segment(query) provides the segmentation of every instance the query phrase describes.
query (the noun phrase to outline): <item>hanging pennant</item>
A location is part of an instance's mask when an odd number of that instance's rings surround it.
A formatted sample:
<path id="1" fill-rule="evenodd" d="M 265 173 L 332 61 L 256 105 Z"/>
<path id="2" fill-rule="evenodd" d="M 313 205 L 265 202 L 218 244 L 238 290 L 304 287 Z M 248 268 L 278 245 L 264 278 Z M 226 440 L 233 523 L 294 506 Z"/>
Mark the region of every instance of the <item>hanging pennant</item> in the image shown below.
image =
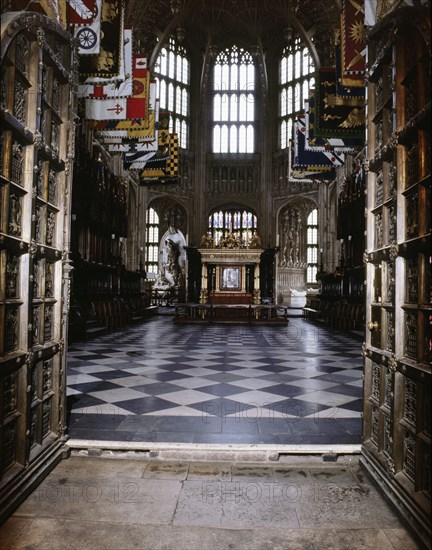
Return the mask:
<path id="1" fill-rule="evenodd" d="M 341 18 L 342 72 L 344 77 L 356 75 L 364 75 L 366 68 L 366 50 L 364 20 L 364 0 L 343 0 L 343 8 Z"/>
<path id="2" fill-rule="evenodd" d="M 79 53 L 83 54 L 80 59 L 79 72 L 81 82 L 85 81 L 87 77 L 111 78 L 119 75 L 123 44 L 124 16 L 124 4 L 123 0 L 102 0 L 101 6 L 100 23 L 100 45 L 98 55 L 83 55 L 85 53 L 90 53 L 90 49 L 97 46 L 93 45 L 94 36 L 87 37 L 85 42 L 85 32 L 81 36 Z M 76 27 L 75 35 L 79 40 L 78 32 Z M 79 28 L 84 31 L 87 27 Z"/>
<path id="3" fill-rule="evenodd" d="M 135 151 L 125 154 L 124 159 L 124 166 L 128 169 L 143 169 L 149 161 L 156 158 L 160 160 L 169 154 L 169 111 L 160 111 L 159 118 L 157 125 L 158 129 L 158 147 L 156 152 L 150 153 L 147 151 Z"/>
<path id="4" fill-rule="evenodd" d="M 335 68 L 322 68 L 318 70 L 315 94 L 314 123 L 314 132 L 316 137 L 335 138 L 360 138 L 364 140 L 365 132 L 365 103 L 363 98 L 351 97 L 341 97 L 336 95 L 336 73 Z"/>
<path id="5" fill-rule="evenodd" d="M 148 160 L 144 168 L 140 173 L 140 184 L 142 185 L 158 183 L 168 183 L 172 180 L 173 184 L 177 182 L 178 170 L 178 134 L 170 134 L 168 143 L 152 158 Z"/>
<path id="6" fill-rule="evenodd" d="M 95 87 L 97 93 L 94 98 L 86 99 L 86 118 L 90 120 L 115 120 L 138 119 L 145 119 L 147 107 L 149 101 L 150 81 L 150 75 L 147 69 L 147 59 L 145 54 L 135 54 L 133 57 L 133 76 L 132 89 L 133 95 L 130 97 L 107 97 L 104 93 L 105 87 Z"/>
<path id="7" fill-rule="evenodd" d="M 132 94 L 132 86 L 133 82 L 132 69 L 132 28 L 125 28 L 123 35 L 123 50 L 121 60 L 119 75 L 108 79 L 96 77 L 88 77 L 83 84 L 78 84 L 78 97 L 83 98 L 107 98 L 130 97 Z"/>
<path id="8" fill-rule="evenodd" d="M 98 8 L 95 0 L 67 0 L 67 18 L 68 24 L 77 25 L 90 25 L 93 21 L 98 12 Z"/>
<path id="9" fill-rule="evenodd" d="M 343 97 L 358 97 L 365 98 L 365 84 L 364 73 L 348 76 L 344 75 L 342 69 L 342 52 L 340 40 L 340 28 L 335 31 L 335 57 L 336 79 L 336 95 Z"/>
<path id="10" fill-rule="evenodd" d="M 139 141 L 145 142 L 154 141 L 156 136 L 156 114 L 159 110 L 159 100 L 156 100 L 156 108 L 153 110 L 149 110 L 149 116 L 145 119 L 135 119 L 112 121 L 98 121 L 94 123 L 93 128 L 101 137 L 134 138 L 139 138 Z"/>
<path id="11" fill-rule="evenodd" d="M 102 0 L 95 0 L 94 12 L 95 14 L 89 23 L 79 24 L 74 27 L 74 35 L 78 42 L 78 53 L 81 55 L 95 55 L 100 53 L 100 42 L 101 20 Z"/>
<path id="12" fill-rule="evenodd" d="M 305 111 L 305 127 L 306 131 L 305 135 L 306 139 L 305 144 L 305 149 L 308 151 L 326 151 L 333 150 L 338 153 L 353 153 L 357 147 L 361 147 L 363 141 L 359 138 L 331 138 L 317 137 L 314 130 L 315 112 L 314 114 L 315 98 L 315 90 L 311 88 L 309 99 L 304 99 Z"/>
<path id="13" fill-rule="evenodd" d="M 294 128 L 294 147 L 293 168 L 299 168 L 311 171 L 330 171 L 335 166 L 342 166 L 345 162 L 345 157 L 343 153 L 336 153 L 333 151 L 324 151 L 320 152 L 314 151 L 307 151 L 305 148 L 305 135 L 306 131 L 305 126 L 305 120 L 304 115 L 299 115 L 295 121 Z"/>

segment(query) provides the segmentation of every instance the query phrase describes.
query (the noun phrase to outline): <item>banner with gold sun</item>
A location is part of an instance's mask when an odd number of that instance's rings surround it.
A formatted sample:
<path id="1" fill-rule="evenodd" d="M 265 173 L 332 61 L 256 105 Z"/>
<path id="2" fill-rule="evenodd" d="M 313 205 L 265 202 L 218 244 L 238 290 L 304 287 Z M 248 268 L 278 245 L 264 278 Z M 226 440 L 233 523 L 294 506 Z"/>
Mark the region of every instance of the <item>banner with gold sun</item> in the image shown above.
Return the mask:
<path id="1" fill-rule="evenodd" d="M 335 30 L 335 60 L 336 76 L 337 80 L 336 85 L 336 95 L 344 97 L 365 97 L 365 74 L 347 76 L 342 73 L 342 53 L 340 33 L 340 28 L 335 29 Z"/>
<path id="2" fill-rule="evenodd" d="M 343 10 L 341 16 L 341 42 L 342 54 L 341 58 L 342 64 L 342 77 L 348 77 L 364 75 L 366 67 L 365 59 L 366 53 L 364 18 L 364 0 L 343 0 Z"/>
<path id="3" fill-rule="evenodd" d="M 315 93 L 314 116 L 314 136 L 326 138 L 358 138 L 364 141 L 365 123 L 365 99 L 362 97 L 348 97 L 338 96 L 336 92 L 336 70 L 333 66 L 328 68 L 320 68 L 317 73 Z"/>

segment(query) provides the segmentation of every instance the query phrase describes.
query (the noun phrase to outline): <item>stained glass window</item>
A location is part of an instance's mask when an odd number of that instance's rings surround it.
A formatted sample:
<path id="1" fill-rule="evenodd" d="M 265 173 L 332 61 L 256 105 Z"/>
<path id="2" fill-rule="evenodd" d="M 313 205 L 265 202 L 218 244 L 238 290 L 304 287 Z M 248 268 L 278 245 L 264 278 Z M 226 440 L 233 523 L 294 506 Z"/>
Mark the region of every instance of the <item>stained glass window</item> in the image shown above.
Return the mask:
<path id="1" fill-rule="evenodd" d="M 185 48 L 177 43 L 171 37 L 167 47 L 162 48 L 155 66 L 154 73 L 158 85 L 157 92 L 160 102 L 160 109 L 165 109 L 171 112 L 169 132 L 177 132 L 179 141 L 179 146 L 184 149 L 188 149 L 189 143 L 190 110 L 189 108 L 190 86 L 189 81 L 190 65 Z"/>
<path id="2" fill-rule="evenodd" d="M 310 89 L 314 87 L 315 80 L 314 75 L 315 69 L 313 61 L 308 49 L 302 46 L 300 38 L 295 38 L 292 43 L 284 48 L 280 62 L 279 97 L 279 125 L 280 149 L 284 149 L 289 146 L 289 142 L 293 136 L 293 123 L 296 115 L 304 109 L 304 99 L 308 98 Z"/>
<path id="3" fill-rule="evenodd" d="M 255 68 L 251 54 L 242 48 L 235 46 L 223 51 L 217 56 L 214 68 L 213 93 L 213 153 L 254 153 L 255 87 Z"/>
<path id="4" fill-rule="evenodd" d="M 159 238 L 159 216 L 153 208 L 149 208 L 147 211 L 146 220 L 147 220 L 146 227 L 146 250 L 145 259 L 146 271 L 152 273 L 158 273 Z"/>
<path id="5" fill-rule="evenodd" d="M 307 221 L 307 284 L 316 284 L 316 277 L 318 269 L 318 213 L 316 208 L 309 215 Z"/>
<path id="6" fill-rule="evenodd" d="M 209 215 L 208 224 L 208 235 L 212 237 L 216 247 L 219 244 L 220 240 L 230 235 L 241 239 L 242 243 L 246 246 L 257 232 L 257 217 L 252 211 L 238 209 L 215 210 Z"/>

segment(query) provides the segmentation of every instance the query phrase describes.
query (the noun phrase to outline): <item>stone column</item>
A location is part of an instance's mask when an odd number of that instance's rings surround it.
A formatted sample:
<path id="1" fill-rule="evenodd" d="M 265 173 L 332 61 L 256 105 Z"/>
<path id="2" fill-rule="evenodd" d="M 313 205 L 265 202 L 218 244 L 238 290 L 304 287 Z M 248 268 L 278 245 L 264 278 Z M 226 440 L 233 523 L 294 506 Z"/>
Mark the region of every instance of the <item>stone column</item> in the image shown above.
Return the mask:
<path id="1" fill-rule="evenodd" d="M 203 304 L 207 303 L 208 299 L 208 292 L 207 287 L 208 289 L 207 280 L 207 265 L 204 261 L 202 264 L 201 281 L 200 303 Z"/>
<path id="2" fill-rule="evenodd" d="M 253 303 L 256 304 L 260 304 L 261 302 L 260 289 L 260 268 L 259 263 L 255 263 L 254 266 L 254 284 L 253 299 Z"/>

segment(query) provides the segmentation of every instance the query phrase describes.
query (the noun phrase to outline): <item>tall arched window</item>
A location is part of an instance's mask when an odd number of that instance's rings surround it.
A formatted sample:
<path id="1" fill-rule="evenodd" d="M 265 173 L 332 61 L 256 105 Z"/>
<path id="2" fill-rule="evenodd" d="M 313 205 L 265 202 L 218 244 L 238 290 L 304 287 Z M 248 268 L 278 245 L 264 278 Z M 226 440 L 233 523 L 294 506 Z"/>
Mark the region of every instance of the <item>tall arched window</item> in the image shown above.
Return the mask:
<path id="1" fill-rule="evenodd" d="M 318 267 L 318 213 L 316 208 L 309 215 L 307 221 L 307 283 L 312 284 L 317 283 L 316 278 Z"/>
<path id="2" fill-rule="evenodd" d="M 255 68 L 251 54 L 242 48 L 234 46 L 225 50 L 217 56 L 214 68 L 213 81 L 213 153 L 254 153 L 255 90 Z"/>
<path id="3" fill-rule="evenodd" d="M 158 273 L 159 238 L 159 216 L 153 208 L 148 208 L 146 215 L 146 240 L 145 259 L 146 271 L 152 273 Z"/>
<path id="4" fill-rule="evenodd" d="M 156 63 L 154 73 L 158 83 L 158 88 L 157 93 L 160 100 L 160 108 L 169 110 L 171 114 L 169 130 L 178 134 L 179 140 L 179 146 L 184 149 L 188 149 L 189 139 L 189 120 L 190 112 L 189 107 L 190 85 L 190 64 L 184 47 L 176 43 L 173 38 L 170 38 L 168 46 L 161 49 L 160 54 Z"/>
<path id="5" fill-rule="evenodd" d="M 314 64 L 308 49 L 301 44 L 300 38 L 295 38 L 291 44 L 285 47 L 282 53 L 282 57 L 280 61 L 279 98 L 279 116 L 280 142 L 279 144 L 281 149 L 288 147 L 290 138 L 292 140 L 293 124 L 296 115 L 304 109 L 304 99 L 308 99 L 309 89 L 313 87 L 315 82 L 314 75 L 315 69 Z"/>
<path id="6" fill-rule="evenodd" d="M 222 238 L 226 237 L 232 233 L 236 238 L 240 238 L 245 246 L 257 232 L 257 218 L 255 214 L 247 209 L 233 208 L 234 209 L 216 210 L 209 215 L 208 226 L 208 233 L 213 239 L 214 245 L 217 246 Z"/>

